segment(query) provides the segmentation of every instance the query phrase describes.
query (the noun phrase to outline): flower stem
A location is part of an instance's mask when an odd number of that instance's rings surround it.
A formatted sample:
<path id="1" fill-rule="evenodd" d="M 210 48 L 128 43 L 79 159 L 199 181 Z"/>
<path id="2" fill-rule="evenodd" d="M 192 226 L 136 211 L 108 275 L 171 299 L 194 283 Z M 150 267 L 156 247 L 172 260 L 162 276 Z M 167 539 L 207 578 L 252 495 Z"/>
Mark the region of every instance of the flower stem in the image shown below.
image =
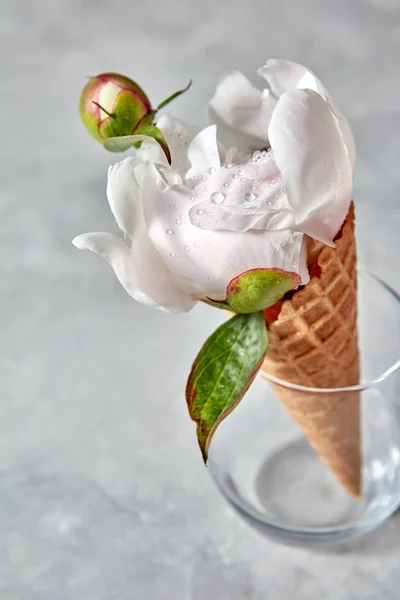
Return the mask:
<path id="1" fill-rule="evenodd" d="M 187 86 L 183 89 L 176 92 L 160 103 L 156 109 L 157 111 L 164 107 L 176 98 L 187 91 L 188 91 L 192 84 L 192 80 L 190 80 Z"/>

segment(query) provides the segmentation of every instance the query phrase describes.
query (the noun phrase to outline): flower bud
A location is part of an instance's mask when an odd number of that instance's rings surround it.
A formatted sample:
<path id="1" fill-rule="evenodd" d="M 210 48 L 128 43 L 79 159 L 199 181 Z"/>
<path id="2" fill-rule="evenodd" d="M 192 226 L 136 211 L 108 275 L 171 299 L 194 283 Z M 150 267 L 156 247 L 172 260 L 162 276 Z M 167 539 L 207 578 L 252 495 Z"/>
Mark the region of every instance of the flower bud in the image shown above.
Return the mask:
<path id="1" fill-rule="evenodd" d="M 97 140 L 103 144 L 106 139 L 129 135 L 133 133 L 141 121 L 148 115 L 150 123 L 154 115 L 150 102 L 143 90 L 132 80 L 127 77 L 114 73 L 104 73 L 90 78 L 83 90 L 80 99 L 80 117 L 87 131 Z"/>

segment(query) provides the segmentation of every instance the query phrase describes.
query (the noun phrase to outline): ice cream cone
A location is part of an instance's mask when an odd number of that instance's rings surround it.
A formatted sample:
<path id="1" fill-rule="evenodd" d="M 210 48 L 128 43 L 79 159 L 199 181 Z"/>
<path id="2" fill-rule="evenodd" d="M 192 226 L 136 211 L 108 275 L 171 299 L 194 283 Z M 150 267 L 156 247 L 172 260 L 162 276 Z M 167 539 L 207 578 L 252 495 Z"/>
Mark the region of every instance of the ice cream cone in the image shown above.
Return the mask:
<path id="1" fill-rule="evenodd" d="M 357 306 L 356 245 L 354 233 L 354 208 L 352 204 L 348 215 L 336 239 L 336 248 L 323 246 L 310 270 L 311 281 L 284 301 L 273 313 L 266 311 L 269 336 L 269 346 L 262 370 L 285 381 L 309 387 L 324 388 L 335 388 L 351 386 L 359 383 L 359 355 L 357 335 Z M 276 384 L 271 384 L 274 390 L 299 425 L 310 444 L 330 468 L 351 496 L 359 499 L 361 492 L 360 396 L 358 392 L 348 392 L 327 394 L 296 391 Z"/>

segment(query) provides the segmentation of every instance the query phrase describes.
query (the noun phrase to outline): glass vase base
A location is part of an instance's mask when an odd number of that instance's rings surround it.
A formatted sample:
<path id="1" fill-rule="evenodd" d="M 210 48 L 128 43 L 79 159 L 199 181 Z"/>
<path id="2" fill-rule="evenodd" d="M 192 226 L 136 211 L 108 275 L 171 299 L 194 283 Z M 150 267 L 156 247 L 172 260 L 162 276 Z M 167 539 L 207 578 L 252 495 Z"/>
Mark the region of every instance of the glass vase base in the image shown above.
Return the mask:
<path id="1" fill-rule="evenodd" d="M 348 543 L 373 530 L 388 518 L 400 506 L 400 303 L 398 295 L 384 283 L 365 271 L 361 271 L 359 277 L 359 344 L 362 367 L 362 379 L 359 385 L 346 388 L 309 388 L 278 380 L 265 373 L 255 381 L 241 403 L 218 428 L 211 444 L 208 463 L 210 473 L 221 492 L 244 519 L 264 534 L 282 543 L 312 548 L 330 548 Z M 359 402 L 360 409 L 362 494 L 360 499 L 352 499 L 336 476 L 309 444 L 282 401 L 291 393 L 306 411 L 309 401 L 314 402 L 316 396 L 321 398 L 321 405 L 334 410 L 338 403 Z"/>

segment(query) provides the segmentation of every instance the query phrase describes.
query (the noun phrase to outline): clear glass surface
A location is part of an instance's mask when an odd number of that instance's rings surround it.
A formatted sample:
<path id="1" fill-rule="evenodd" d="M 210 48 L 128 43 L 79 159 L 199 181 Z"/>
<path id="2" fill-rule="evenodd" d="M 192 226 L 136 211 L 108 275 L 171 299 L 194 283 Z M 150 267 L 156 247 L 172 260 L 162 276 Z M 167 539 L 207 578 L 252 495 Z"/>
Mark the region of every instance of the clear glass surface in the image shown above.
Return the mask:
<path id="1" fill-rule="evenodd" d="M 362 270 L 359 274 L 359 342 L 361 357 L 361 382 L 359 386 L 337 389 L 315 389 L 292 385 L 267 376 L 274 383 L 298 394 L 321 394 L 325 401 L 334 402 L 345 394 L 350 398 L 355 394 L 360 394 L 362 430 L 362 499 L 352 499 L 304 438 L 298 426 L 263 376 L 258 378 L 240 404 L 218 428 L 211 445 L 208 464 L 210 473 L 223 494 L 245 520 L 266 535 L 282 543 L 312 547 L 330 546 L 354 539 L 374 529 L 394 512 L 400 504 L 400 305 L 398 295 L 382 281 Z"/>

